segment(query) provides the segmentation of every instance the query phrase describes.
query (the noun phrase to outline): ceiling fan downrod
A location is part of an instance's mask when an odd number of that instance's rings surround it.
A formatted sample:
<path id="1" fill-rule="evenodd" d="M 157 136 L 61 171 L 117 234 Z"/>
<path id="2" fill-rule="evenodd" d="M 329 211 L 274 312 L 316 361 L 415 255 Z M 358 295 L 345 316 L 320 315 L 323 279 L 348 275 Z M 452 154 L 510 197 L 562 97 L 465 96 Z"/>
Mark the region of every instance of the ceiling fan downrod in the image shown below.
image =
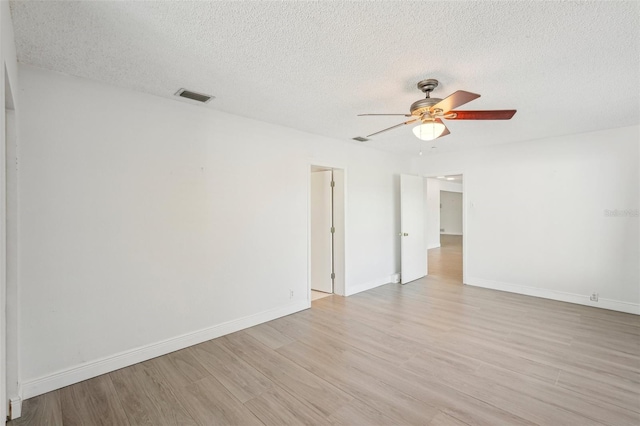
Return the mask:
<path id="1" fill-rule="evenodd" d="M 417 83 L 417 88 L 427 95 L 425 99 L 421 99 L 413 103 L 410 108 L 411 115 L 422 118 L 426 113 L 429 118 L 433 116 L 434 111 L 431 111 L 431 107 L 441 101 L 443 99 L 435 98 L 430 98 L 430 93 L 438 86 L 439 82 L 435 79 L 426 79 Z"/>
<path id="2" fill-rule="evenodd" d="M 430 98 L 430 93 L 437 87 L 439 83 L 438 80 L 434 79 L 426 79 L 417 83 L 417 88 L 426 94 L 426 98 Z"/>

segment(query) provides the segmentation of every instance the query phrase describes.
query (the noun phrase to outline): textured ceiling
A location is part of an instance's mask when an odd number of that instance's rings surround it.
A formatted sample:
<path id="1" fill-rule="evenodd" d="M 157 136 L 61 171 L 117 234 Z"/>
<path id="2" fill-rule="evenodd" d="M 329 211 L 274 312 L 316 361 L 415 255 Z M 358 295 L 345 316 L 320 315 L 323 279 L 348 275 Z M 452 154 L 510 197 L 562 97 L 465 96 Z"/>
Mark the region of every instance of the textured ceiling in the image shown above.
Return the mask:
<path id="1" fill-rule="evenodd" d="M 523 1 L 511 2 L 409 2 L 308 2 L 62 1 L 29 2 L 13 1 L 11 5 L 19 62 L 173 99 L 179 87 L 214 95 L 216 99 L 203 106 L 356 143 L 350 140 L 401 122 L 403 117 L 355 117 L 360 113 L 408 113 L 410 104 L 424 96 L 414 86 L 422 78 L 437 78 L 441 83 L 432 96 L 442 98 L 459 89 L 479 93 L 483 96 L 459 109 L 518 109 L 511 121 L 447 121 L 451 134 L 434 142 L 419 142 L 408 126 L 376 136 L 367 145 L 416 155 L 421 148 L 425 154 L 638 124 L 640 115 L 640 9 L 638 1 L 562 2 Z"/>

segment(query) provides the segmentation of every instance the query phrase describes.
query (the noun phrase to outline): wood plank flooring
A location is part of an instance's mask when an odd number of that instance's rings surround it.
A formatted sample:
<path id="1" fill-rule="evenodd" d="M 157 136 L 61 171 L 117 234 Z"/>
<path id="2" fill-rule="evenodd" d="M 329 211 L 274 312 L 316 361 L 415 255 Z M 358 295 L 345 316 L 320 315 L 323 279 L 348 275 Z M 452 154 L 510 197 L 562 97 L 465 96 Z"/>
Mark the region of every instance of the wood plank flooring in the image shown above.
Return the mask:
<path id="1" fill-rule="evenodd" d="M 440 239 L 441 247 L 428 250 L 428 263 L 429 275 L 433 277 L 437 277 L 441 279 L 458 283 L 463 283 L 462 267 L 463 263 L 462 248 L 462 236 L 441 234 Z"/>
<path id="2" fill-rule="evenodd" d="M 311 290 L 311 300 L 314 301 L 322 298 L 331 296 L 332 293 L 327 293 L 314 290 Z"/>
<path id="3" fill-rule="evenodd" d="M 640 425 L 640 317 L 633 315 L 461 285 L 455 279 L 461 268 L 447 254 L 462 250 L 445 244 L 438 252 L 439 261 L 429 258 L 432 275 L 406 285 L 390 284 L 346 298 L 331 296 L 313 302 L 313 308 L 24 401 L 22 417 L 8 425 L 438 425 Z"/>

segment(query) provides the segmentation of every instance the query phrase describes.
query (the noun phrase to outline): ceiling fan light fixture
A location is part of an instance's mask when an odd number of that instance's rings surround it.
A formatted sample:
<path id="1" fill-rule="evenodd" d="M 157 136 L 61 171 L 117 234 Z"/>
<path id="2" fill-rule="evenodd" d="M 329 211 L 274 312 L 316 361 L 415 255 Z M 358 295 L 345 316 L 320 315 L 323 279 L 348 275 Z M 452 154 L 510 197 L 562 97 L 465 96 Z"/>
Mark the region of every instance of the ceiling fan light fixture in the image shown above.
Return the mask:
<path id="1" fill-rule="evenodd" d="M 367 138 L 407 125 L 419 122 L 423 122 L 412 129 L 415 136 L 424 141 L 431 141 L 443 136 L 450 135 L 449 131 L 441 119 L 462 120 L 510 120 L 517 110 L 492 110 L 462 111 L 455 109 L 481 96 L 478 94 L 461 90 L 455 92 L 443 99 L 430 97 L 431 92 L 438 86 L 438 81 L 434 79 L 427 79 L 419 82 L 416 87 L 426 94 L 426 98 L 414 102 L 410 108 L 410 114 L 386 114 L 376 113 L 359 114 L 359 116 L 382 116 L 386 115 L 411 117 L 411 119 L 368 135 Z"/>
<path id="2" fill-rule="evenodd" d="M 428 141 L 433 140 L 441 136 L 445 129 L 446 128 L 444 124 L 436 121 L 426 121 L 421 124 L 413 128 L 413 132 L 415 136 L 422 140 Z"/>

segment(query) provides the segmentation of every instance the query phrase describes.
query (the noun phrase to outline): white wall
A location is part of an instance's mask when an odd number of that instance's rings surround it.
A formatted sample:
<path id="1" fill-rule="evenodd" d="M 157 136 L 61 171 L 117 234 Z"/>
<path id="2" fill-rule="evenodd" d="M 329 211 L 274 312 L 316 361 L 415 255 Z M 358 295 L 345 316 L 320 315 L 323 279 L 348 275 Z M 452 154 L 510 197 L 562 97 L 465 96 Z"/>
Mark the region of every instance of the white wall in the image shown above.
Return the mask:
<path id="1" fill-rule="evenodd" d="M 22 164 L 19 175 L 21 215 L 20 230 L 22 305 L 23 318 L 21 329 L 25 396 L 30 396 L 134 362 L 308 307 L 308 193 L 310 163 L 346 169 L 346 294 L 385 284 L 399 270 L 397 234 L 399 230 L 397 174 L 411 167 L 407 158 L 220 112 L 208 108 L 137 93 L 29 67 L 20 66 L 22 113 L 19 119 Z"/>
<path id="2" fill-rule="evenodd" d="M 466 220 L 466 283 L 471 284 L 630 312 L 640 313 L 639 234 L 639 218 L 632 213 L 639 208 L 639 127 L 622 128 L 497 146 L 465 152 L 433 155 L 414 161 L 414 172 L 435 175 L 453 170 L 464 172 Z M 631 210 L 631 217 L 607 217 L 604 210 Z M 600 294 L 600 302 L 589 302 L 589 295 L 594 291 Z"/>
<path id="3" fill-rule="evenodd" d="M 458 192 L 440 191 L 440 198 L 441 207 L 440 220 L 440 224 L 441 234 L 452 235 L 463 235 L 463 217 L 462 204 L 463 200 L 462 193 Z"/>
<path id="4" fill-rule="evenodd" d="M 0 380 L 0 419 L 7 418 L 7 399 L 17 400 L 19 391 L 17 382 L 18 378 L 18 292 L 15 267 L 18 261 L 16 249 L 17 239 L 16 219 L 17 209 L 16 200 L 15 169 L 7 168 L 7 164 L 15 166 L 15 143 L 17 135 L 13 125 L 19 102 L 17 98 L 18 89 L 17 68 L 13 29 L 8 1 L 0 1 L 0 74 L 2 78 L 0 85 L 0 102 L 2 106 L 0 112 L 0 210 L 2 211 L 0 224 L 0 315 L 0 346 L 2 369 Z M 19 402 L 13 407 L 13 414 L 19 414 L 20 406 Z"/>
<path id="5" fill-rule="evenodd" d="M 437 248 L 440 247 L 440 186 L 442 182 L 440 180 L 433 178 L 426 178 L 424 187 L 425 191 L 425 239 L 427 249 Z"/>

